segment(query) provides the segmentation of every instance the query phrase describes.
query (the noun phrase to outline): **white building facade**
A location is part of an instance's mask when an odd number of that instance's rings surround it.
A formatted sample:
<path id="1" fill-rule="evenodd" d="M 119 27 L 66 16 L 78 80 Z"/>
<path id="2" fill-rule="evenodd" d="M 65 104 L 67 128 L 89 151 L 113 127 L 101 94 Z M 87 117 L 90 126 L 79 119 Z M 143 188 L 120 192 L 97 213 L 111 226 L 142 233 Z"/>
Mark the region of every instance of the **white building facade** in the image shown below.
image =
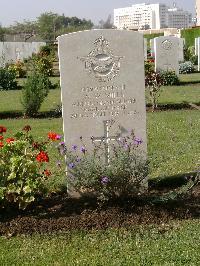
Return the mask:
<path id="1" fill-rule="evenodd" d="M 148 4 L 142 3 L 144 4 L 139 4 L 133 5 L 129 7 L 114 9 L 114 25 L 119 29 L 150 29 L 175 28 L 187 28 L 191 26 L 192 22 L 192 14 L 187 11 L 184 11 L 175 7 L 171 9 L 164 4 Z"/>
<path id="2" fill-rule="evenodd" d="M 200 0 L 196 0 L 196 25 L 199 26 L 200 26 Z"/>

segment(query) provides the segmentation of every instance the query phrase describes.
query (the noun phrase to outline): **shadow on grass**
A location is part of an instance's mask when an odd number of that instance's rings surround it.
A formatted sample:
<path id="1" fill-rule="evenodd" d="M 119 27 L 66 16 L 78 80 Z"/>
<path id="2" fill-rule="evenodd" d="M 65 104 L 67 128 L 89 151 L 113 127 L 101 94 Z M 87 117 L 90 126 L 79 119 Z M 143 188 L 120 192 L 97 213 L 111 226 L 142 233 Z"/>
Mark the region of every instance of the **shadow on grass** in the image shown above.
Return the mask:
<path id="1" fill-rule="evenodd" d="M 8 119 L 31 118 L 39 119 L 50 118 L 58 118 L 62 116 L 60 113 L 55 112 L 55 110 L 50 110 L 52 111 L 40 112 L 38 114 L 31 117 L 28 117 L 24 116 L 23 112 L 17 112 L 13 111 L 5 112 L 0 112 L 0 119 Z"/>
<path id="2" fill-rule="evenodd" d="M 200 80 L 196 80 L 192 81 L 180 81 L 178 85 L 179 86 L 186 86 L 196 84 L 200 84 Z"/>
<path id="3" fill-rule="evenodd" d="M 164 111 L 184 110 L 191 110 L 195 109 L 189 103 L 185 102 L 184 103 L 180 103 L 172 104 L 174 103 L 163 104 L 159 104 L 157 110 L 156 108 L 155 112 Z M 62 116 L 61 111 L 51 110 L 50 111 L 40 112 L 36 115 L 30 118 L 40 119 L 49 118 L 58 118 Z M 25 118 L 29 118 L 24 116 L 23 112 L 17 111 L 6 111 L 4 112 L 0 112 L 0 119 L 12 119 Z M 146 108 L 148 113 L 152 111 L 152 108 L 150 104 L 147 104 Z M 200 102 L 196 102 L 198 103 L 194 103 L 198 106 L 200 106 Z"/>
<path id="4" fill-rule="evenodd" d="M 191 172 L 189 173 L 179 174 L 171 176 L 165 177 L 158 177 L 154 179 L 150 179 L 148 183 L 149 185 L 149 189 L 152 190 L 152 189 L 161 190 L 175 189 L 179 187 L 187 184 L 187 182 L 188 178 L 192 178 L 195 177 L 196 173 L 195 172 Z"/>

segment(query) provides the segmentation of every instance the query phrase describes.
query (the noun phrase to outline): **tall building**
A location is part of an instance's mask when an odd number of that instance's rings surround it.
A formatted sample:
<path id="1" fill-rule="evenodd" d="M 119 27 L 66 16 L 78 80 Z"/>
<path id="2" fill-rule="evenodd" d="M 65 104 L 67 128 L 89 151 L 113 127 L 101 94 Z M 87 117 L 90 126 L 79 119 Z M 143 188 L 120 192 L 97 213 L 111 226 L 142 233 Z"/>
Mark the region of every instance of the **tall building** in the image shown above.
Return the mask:
<path id="1" fill-rule="evenodd" d="M 196 0 L 196 25 L 199 26 L 200 26 L 200 0 Z"/>
<path id="2" fill-rule="evenodd" d="M 179 9 L 175 6 L 171 9 L 164 4 L 148 4 L 142 3 L 144 4 L 139 4 L 133 5 L 129 7 L 114 9 L 114 25 L 119 29 L 127 28 L 144 29 L 150 29 L 175 28 L 186 28 L 191 26 L 192 20 L 192 14 L 187 11 L 183 11 L 182 9 Z"/>

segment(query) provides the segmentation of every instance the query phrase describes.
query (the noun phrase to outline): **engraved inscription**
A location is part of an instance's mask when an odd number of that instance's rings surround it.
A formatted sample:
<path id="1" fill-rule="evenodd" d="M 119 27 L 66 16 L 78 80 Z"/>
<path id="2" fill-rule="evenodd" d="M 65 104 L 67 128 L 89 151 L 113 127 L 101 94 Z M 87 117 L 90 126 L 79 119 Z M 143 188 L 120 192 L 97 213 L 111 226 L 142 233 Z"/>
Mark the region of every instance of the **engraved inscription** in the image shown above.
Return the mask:
<path id="1" fill-rule="evenodd" d="M 79 118 L 86 118 L 109 117 L 116 117 L 120 115 L 123 116 L 132 115 L 136 114 L 135 107 L 136 99 L 132 97 L 126 97 L 126 88 L 124 84 L 118 86 L 117 85 L 94 87 L 85 87 L 81 89 L 81 95 L 80 100 L 78 99 L 72 103 L 72 112 L 70 116 L 72 119 Z"/>
<path id="2" fill-rule="evenodd" d="M 106 82 L 111 80 L 115 77 L 116 77 L 119 72 L 120 68 L 120 59 L 124 57 L 122 56 L 115 56 L 110 48 L 109 42 L 102 36 L 95 40 L 94 45 L 95 45 L 94 49 L 90 52 L 88 56 L 84 57 L 80 57 L 79 59 L 85 63 L 85 69 L 91 74 L 99 81 L 102 82 Z"/>

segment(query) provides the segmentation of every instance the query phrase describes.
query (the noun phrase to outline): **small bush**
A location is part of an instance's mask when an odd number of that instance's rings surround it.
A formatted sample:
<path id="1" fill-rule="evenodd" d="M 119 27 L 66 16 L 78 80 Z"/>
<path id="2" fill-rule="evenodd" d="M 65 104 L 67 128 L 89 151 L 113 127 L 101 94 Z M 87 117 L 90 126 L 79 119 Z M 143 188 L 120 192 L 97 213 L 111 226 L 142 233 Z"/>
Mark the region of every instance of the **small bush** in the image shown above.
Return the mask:
<path id="1" fill-rule="evenodd" d="M 16 77 L 19 78 L 24 78 L 26 74 L 26 69 L 25 71 L 24 63 L 18 60 L 15 64 L 11 64 L 8 66 L 8 70 L 12 70 L 11 71 L 15 72 Z"/>
<path id="2" fill-rule="evenodd" d="M 159 74 L 161 75 L 161 79 L 163 80 L 162 84 L 165 86 L 169 86 L 178 85 L 179 83 L 179 79 L 175 72 L 173 71 L 163 71 Z"/>
<path id="3" fill-rule="evenodd" d="M 64 143 L 60 143 L 58 149 L 61 154 L 65 156 L 68 169 L 68 183 L 77 191 L 81 194 L 90 193 L 92 192 L 101 201 L 108 200 L 116 197 L 117 196 L 130 196 L 137 195 L 141 191 L 142 183 L 147 176 L 148 168 L 147 162 L 143 156 L 139 151 L 139 146 L 142 142 L 141 138 L 136 138 L 132 132 L 129 136 L 122 138 L 111 146 L 110 147 L 110 153 L 109 161 L 105 161 L 105 144 L 103 140 L 101 144 L 96 144 L 92 139 L 93 149 L 89 152 L 83 142 L 82 146 L 73 145 L 71 149 L 67 149 Z"/>
<path id="4" fill-rule="evenodd" d="M 15 71 L 5 68 L 0 68 L 0 90 L 14 90 L 18 89 L 17 81 L 16 80 L 16 75 Z"/>
<path id="5" fill-rule="evenodd" d="M 185 61 L 189 61 L 193 63 L 195 65 L 199 64 L 198 63 L 198 56 L 195 55 L 195 47 L 193 46 L 189 46 L 191 47 L 184 47 L 184 57 Z"/>
<path id="6" fill-rule="evenodd" d="M 35 71 L 45 74 L 49 76 L 52 76 L 53 72 L 53 62 L 55 57 L 55 53 L 52 52 L 48 46 L 43 46 L 42 48 L 41 46 L 40 52 L 36 54 L 33 54 L 32 57 L 28 58 L 26 61 L 27 67 L 30 72 Z"/>
<path id="7" fill-rule="evenodd" d="M 182 74 L 194 73 L 195 72 L 195 68 L 193 63 L 189 61 L 179 64 L 179 73 Z"/>
<path id="8" fill-rule="evenodd" d="M 161 87 L 163 84 L 163 79 L 160 73 L 152 72 L 148 72 L 150 73 L 145 76 L 145 86 L 147 90 L 147 94 L 150 98 L 150 99 L 152 106 L 152 111 L 153 111 L 157 108 L 158 100 L 159 97 L 161 92 Z"/>
<path id="9" fill-rule="evenodd" d="M 39 73 L 40 72 L 33 72 L 27 79 L 24 85 L 23 90 L 22 99 L 22 103 L 24 110 L 25 115 L 29 116 L 33 116 L 37 114 L 40 108 L 42 103 L 47 96 L 50 89 L 52 85 L 47 75 Z"/>

